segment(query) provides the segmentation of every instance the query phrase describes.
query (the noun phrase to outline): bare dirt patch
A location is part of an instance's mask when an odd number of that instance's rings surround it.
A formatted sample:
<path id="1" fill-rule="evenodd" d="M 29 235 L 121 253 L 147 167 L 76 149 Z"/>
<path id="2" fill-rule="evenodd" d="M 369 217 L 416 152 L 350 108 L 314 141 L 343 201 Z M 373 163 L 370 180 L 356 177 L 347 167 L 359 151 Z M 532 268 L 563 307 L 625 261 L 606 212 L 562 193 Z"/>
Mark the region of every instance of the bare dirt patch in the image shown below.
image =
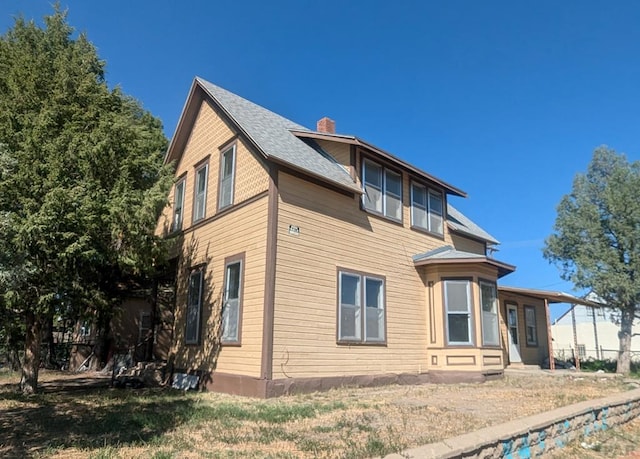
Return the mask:
<path id="1" fill-rule="evenodd" d="M 328 457 L 354 458 L 380 456 L 581 401 L 598 398 L 630 389 L 629 385 L 619 378 L 571 374 L 551 376 L 543 372 L 525 372 L 507 375 L 504 379 L 480 384 L 389 386 L 373 388 L 344 388 L 327 392 L 261 400 L 210 393 L 184 393 L 170 390 L 89 388 L 70 392 L 50 389 L 46 393 L 30 397 L 17 396 L 5 379 L 0 379 L 0 457 L 91 457 L 114 458 L 153 457 L 159 458 L 208 457 L 261 457 L 284 458 Z M 66 383 L 59 379 L 59 387 Z"/>

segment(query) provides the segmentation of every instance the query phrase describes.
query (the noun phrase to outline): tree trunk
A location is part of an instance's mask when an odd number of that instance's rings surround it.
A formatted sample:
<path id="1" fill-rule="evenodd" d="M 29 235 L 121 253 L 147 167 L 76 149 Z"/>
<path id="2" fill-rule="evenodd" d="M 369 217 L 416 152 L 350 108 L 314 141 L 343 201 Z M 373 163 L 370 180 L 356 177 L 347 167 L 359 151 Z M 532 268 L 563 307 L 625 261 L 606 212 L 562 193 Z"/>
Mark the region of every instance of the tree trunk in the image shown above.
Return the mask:
<path id="1" fill-rule="evenodd" d="M 58 369 L 58 365 L 55 358 L 55 347 L 53 331 L 53 316 L 47 317 L 43 328 L 44 341 L 46 345 L 46 354 L 42 359 L 47 369 Z"/>
<path id="2" fill-rule="evenodd" d="M 37 392 L 38 373 L 40 362 L 40 353 L 41 341 L 40 324 L 37 316 L 32 312 L 26 312 L 25 354 L 22 369 L 22 376 L 20 384 L 20 389 L 23 394 L 32 394 Z"/>
<path id="3" fill-rule="evenodd" d="M 633 308 L 626 308 L 621 310 L 621 321 L 619 335 L 619 339 L 620 345 L 617 364 L 617 373 L 627 375 L 630 373 L 631 355 L 631 345 L 632 331 L 634 316 L 634 312 Z"/>

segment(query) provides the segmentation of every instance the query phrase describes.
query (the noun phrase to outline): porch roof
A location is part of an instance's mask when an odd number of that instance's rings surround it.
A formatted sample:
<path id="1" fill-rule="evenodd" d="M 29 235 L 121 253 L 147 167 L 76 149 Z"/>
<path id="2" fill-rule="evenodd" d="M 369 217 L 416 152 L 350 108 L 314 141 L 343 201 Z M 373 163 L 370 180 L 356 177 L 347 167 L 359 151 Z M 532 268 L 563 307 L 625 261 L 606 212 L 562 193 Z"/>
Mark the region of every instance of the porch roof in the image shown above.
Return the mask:
<path id="1" fill-rule="evenodd" d="M 499 286 L 497 291 L 502 292 L 528 296 L 533 298 L 546 300 L 550 303 L 563 303 L 576 304 L 594 307 L 606 307 L 606 305 L 600 303 L 577 297 L 573 295 L 564 292 L 540 290 L 527 288 L 504 286 Z"/>
<path id="2" fill-rule="evenodd" d="M 514 271 L 516 267 L 512 265 L 508 264 L 480 254 L 461 251 L 455 249 L 451 246 L 444 246 L 437 249 L 412 256 L 415 267 L 428 265 L 457 264 L 465 264 L 474 263 L 487 264 L 498 269 L 498 277 L 502 277 Z"/>

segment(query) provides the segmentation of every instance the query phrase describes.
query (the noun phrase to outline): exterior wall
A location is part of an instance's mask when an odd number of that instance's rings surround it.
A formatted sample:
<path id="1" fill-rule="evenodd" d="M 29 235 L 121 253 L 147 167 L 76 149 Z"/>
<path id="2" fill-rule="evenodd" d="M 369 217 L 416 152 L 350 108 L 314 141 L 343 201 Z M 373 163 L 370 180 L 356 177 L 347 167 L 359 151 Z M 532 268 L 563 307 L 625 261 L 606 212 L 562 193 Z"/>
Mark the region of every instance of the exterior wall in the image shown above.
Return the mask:
<path id="1" fill-rule="evenodd" d="M 484 255 L 486 254 L 485 243 L 481 242 L 455 234 L 451 234 L 451 238 L 453 246 L 456 250 L 473 253 Z"/>
<path id="2" fill-rule="evenodd" d="M 504 344 L 504 351 L 507 359 L 506 363 L 512 363 L 507 355 L 509 351 L 509 344 L 507 326 L 507 304 L 513 305 L 517 305 L 518 323 L 519 346 L 522 365 L 541 365 L 549 357 L 548 340 L 546 308 L 543 300 L 521 295 L 499 292 L 501 338 Z M 525 313 L 525 306 L 530 306 L 534 307 L 536 320 L 537 342 L 535 346 L 527 344 L 526 334 Z M 513 362 L 516 366 L 521 364 Z"/>
<path id="3" fill-rule="evenodd" d="M 350 162 L 352 161 L 351 154 L 351 146 L 345 143 L 333 142 L 321 140 L 316 140 L 317 143 L 327 152 L 333 156 L 336 161 L 340 164 L 348 171 L 353 174 L 355 174 L 355 169 Z"/>
<path id="4" fill-rule="evenodd" d="M 576 324 L 577 343 L 584 346 L 585 354 L 582 358 L 601 359 L 617 359 L 619 348 L 619 341 L 618 334 L 620 327 L 615 323 L 610 309 L 603 308 L 595 311 L 595 328 L 594 324 L 594 317 L 590 313 L 591 307 L 576 305 L 574 309 Z M 562 317 L 552 324 L 551 328 L 554 341 L 554 354 L 557 358 L 566 359 L 573 358 L 575 350 L 572 317 L 569 309 Z M 631 343 L 632 357 L 634 361 L 640 360 L 640 321 L 634 321 L 633 334 Z"/>
<path id="5" fill-rule="evenodd" d="M 431 371 L 448 371 L 497 373 L 502 372 L 505 364 L 502 348 L 504 340 L 497 346 L 484 346 L 482 336 L 482 317 L 479 281 L 483 280 L 495 282 L 497 277 L 497 270 L 477 265 L 452 267 L 430 267 L 424 270 L 428 294 L 427 301 L 429 328 L 429 336 L 428 357 Z M 472 288 L 471 296 L 472 304 L 472 337 L 473 345 L 468 346 L 450 345 L 446 343 L 447 323 L 444 296 L 444 280 L 449 278 L 470 279 Z M 498 319 L 500 323 L 500 313 Z"/>
<path id="6" fill-rule="evenodd" d="M 273 379 L 396 373 L 425 373 L 432 367 L 428 347 L 427 299 L 424 275 L 413 264 L 412 255 L 434 249 L 451 243 L 450 234 L 440 238 L 411 229 L 409 191 L 410 181 L 407 174 L 403 174 L 403 223 L 397 223 L 361 210 L 359 196 L 349 197 L 280 171 L 278 178 L 279 197 L 273 357 Z M 386 344 L 337 344 L 338 269 L 385 277 Z M 502 371 L 501 350 L 473 350 L 475 363 L 449 369 L 475 371 L 487 368 Z M 482 277 L 495 280 L 498 273 L 482 271 Z M 290 234 L 289 225 L 299 228 L 299 233 Z M 455 350 L 453 354 L 467 355 L 470 351 Z"/>
<path id="7" fill-rule="evenodd" d="M 262 162 L 206 101 L 201 106 L 192 128 L 190 137 L 176 166 L 176 177 L 186 177 L 183 226 L 176 240 L 176 253 L 179 257 L 177 278 L 174 341 L 172 351 L 175 368 L 187 370 L 216 371 L 253 377 L 259 377 L 261 362 L 265 274 L 269 175 Z M 240 325 L 241 329 L 240 345 L 220 345 L 220 326 L 225 258 L 244 253 Z M 200 345 L 186 345 L 184 336 L 189 274 L 192 268 L 205 264 L 204 296 L 201 318 Z M 220 154 L 235 141 L 236 147 L 233 205 L 218 212 L 218 186 L 220 171 Z M 194 225 L 192 219 L 196 169 L 204 160 L 209 162 L 205 218 Z M 158 233 L 167 235 L 174 215 L 172 206 L 166 209 L 158 227 Z M 173 204 L 173 190 L 168 200 Z"/>

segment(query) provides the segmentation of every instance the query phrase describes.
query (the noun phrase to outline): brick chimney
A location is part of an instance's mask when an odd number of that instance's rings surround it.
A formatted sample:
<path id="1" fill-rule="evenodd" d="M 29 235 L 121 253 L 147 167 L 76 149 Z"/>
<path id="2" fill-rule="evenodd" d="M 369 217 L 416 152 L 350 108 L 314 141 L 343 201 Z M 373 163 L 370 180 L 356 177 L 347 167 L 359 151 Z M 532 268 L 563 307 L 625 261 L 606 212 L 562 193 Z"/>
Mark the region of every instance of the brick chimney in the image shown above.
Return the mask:
<path id="1" fill-rule="evenodd" d="M 335 121 L 327 117 L 324 117 L 318 121 L 317 124 L 317 131 L 326 133 L 335 134 Z"/>

